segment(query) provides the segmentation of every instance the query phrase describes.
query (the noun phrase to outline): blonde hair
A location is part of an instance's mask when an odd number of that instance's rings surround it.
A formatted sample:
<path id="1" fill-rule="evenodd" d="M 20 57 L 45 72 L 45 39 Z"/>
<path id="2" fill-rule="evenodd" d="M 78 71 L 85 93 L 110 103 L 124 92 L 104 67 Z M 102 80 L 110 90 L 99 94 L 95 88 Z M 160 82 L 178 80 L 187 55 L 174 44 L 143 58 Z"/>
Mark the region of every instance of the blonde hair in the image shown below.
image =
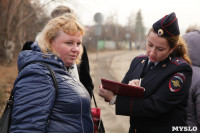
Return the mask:
<path id="1" fill-rule="evenodd" d="M 188 49 L 185 42 L 183 41 L 182 36 L 181 38 L 179 34 L 178 36 L 168 37 L 167 40 L 169 42 L 173 42 L 174 39 L 176 43 L 175 47 L 176 47 L 174 51 L 172 52 L 176 55 L 175 56 L 183 57 L 182 58 L 190 64 L 191 64 L 191 61 L 189 56 Z"/>
<path id="2" fill-rule="evenodd" d="M 164 37 L 167 41 L 170 47 L 170 49 L 175 47 L 174 51 L 171 53 L 174 54 L 176 56 L 181 57 L 190 64 L 191 64 L 191 62 L 188 51 L 186 44 L 180 36 L 181 35 L 176 35 L 178 36 L 174 36 L 166 37 L 164 35 Z M 152 27 L 150 30 L 148 36 L 150 33 L 151 32 L 155 32 L 153 33 L 157 34 L 153 29 Z"/>
<path id="3" fill-rule="evenodd" d="M 48 50 L 54 54 L 58 56 L 60 55 L 55 51 L 51 45 L 51 42 L 58 36 L 60 32 L 58 31 L 61 31 L 66 32 L 64 33 L 71 35 L 75 35 L 78 31 L 83 37 L 84 33 L 84 30 L 82 26 L 77 22 L 75 18 L 71 17 L 59 16 L 49 21 L 42 31 L 40 36 L 38 38 L 38 44 L 42 52 L 47 53 L 47 49 Z M 82 59 L 78 56 L 76 63 L 80 64 L 80 59 Z M 83 50 L 81 50 L 79 55 L 81 55 Z M 82 49 L 82 47 L 80 48 Z"/>
<path id="4" fill-rule="evenodd" d="M 66 6 L 60 5 L 56 7 L 51 13 L 51 17 L 53 18 L 61 16 L 64 16 L 68 18 L 75 19 L 76 21 L 77 17 L 75 13 L 74 12 L 71 8 L 70 8 Z M 76 60 L 76 64 L 80 64 L 82 55 L 83 53 L 83 46 L 81 45 L 80 53 L 79 54 Z"/>

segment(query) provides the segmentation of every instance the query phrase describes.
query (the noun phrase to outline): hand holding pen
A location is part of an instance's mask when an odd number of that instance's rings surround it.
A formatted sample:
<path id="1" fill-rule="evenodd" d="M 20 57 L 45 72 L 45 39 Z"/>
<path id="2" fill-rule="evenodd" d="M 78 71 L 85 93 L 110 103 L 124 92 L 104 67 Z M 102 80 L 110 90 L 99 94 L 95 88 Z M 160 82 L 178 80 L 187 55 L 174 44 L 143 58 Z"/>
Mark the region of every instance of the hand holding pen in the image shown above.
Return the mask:
<path id="1" fill-rule="evenodd" d="M 139 86 L 141 86 L 142 77 L 141 79 L 140 77 L 139 82 Z"/>
<path id="2" fill-rule="evenodd" d="M 134 79 L 130 81 L 129 81 L 128 85 L 136 86 L 140 86 L 141 84 L 141 78 L 139 79 Z"/>

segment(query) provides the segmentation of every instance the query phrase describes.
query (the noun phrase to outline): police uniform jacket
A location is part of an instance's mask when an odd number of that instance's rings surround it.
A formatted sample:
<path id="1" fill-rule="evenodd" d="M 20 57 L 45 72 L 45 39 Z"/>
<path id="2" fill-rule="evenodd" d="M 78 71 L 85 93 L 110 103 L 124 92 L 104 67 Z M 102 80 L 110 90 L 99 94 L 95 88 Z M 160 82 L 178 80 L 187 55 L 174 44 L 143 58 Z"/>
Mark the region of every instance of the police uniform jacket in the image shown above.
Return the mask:
<path id="1" fill-rule="evenodd" d="M 168 133 L 172 132 L 173 126 L 186 126 L 186 111 L 188 95 L 188 92 L 191 84 L 192 70 L 190 66 L 186 61 L 181 58 L 177 57 L 168 58 L 163 61 L 158 63 L 153 69 L 149 71 L 144 75 L 144 71 L 148 61 L 148 57 L 145 55 L 138 56 L 132 60 L 130 67 L 123 80 L 122 79 L 122 83 L 128 84 L 128 82 L 134 79 L 138 79 L 142 77 L 143 79 L 140 85 L 145 88 L 144 98 L 117 96 L 116 105 L 116 115 L 123 115 L 130 116 L 130 128 L 129 132 L 133 133 L 136 128 L 137 133 Z"/>

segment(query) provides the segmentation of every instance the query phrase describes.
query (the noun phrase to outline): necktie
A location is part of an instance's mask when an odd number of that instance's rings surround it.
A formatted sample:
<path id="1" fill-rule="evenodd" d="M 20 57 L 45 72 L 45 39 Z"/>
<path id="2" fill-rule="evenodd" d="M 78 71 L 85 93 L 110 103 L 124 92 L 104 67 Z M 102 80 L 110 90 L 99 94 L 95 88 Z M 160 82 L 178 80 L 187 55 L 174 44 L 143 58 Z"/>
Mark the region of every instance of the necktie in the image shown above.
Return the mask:
<path id="1" fill-rule="evenodd" d="M 143 71 L 141 75 L 142 79 L 152 68 L 153 70 L 153 66 L 154 68 L 155 66 L 153 62 L 149 62 Z"/>
<path id="2" fill-rule="evenodd" d="M 147 66 L 147 73 L 150 69 L 151 71 L 155 66 L 156 65 L 152 62 L 149 62 Z"/>

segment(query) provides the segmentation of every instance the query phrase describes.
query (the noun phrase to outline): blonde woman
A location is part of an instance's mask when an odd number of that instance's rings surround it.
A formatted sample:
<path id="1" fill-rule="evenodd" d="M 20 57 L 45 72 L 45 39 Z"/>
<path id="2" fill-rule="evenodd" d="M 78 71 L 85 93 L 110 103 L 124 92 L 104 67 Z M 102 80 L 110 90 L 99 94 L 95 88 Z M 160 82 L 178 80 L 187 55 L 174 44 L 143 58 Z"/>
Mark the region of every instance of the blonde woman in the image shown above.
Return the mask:
<path id="1" fill-rule="evenodd" d="M 90 95 L 91 99 L 92 98 L 93 92 L 94 87 L 92 79 L 90 75 L 90 70 L 89 61 L 86 48 L 83 44 L 81 50 L 81 51 L 78 57 L 76 63 L 72 66 L 75 68 L 71 69 L 72 76 L 73 74 L 74 76 L 74 77 L 84 85 Z M 53 9 L 53 11 L 51 13 L 51 17 L 54 18 L 63 15 L 63 16 L 76 18 L 76 15 L 72 9 L 68 7 L 63 5 L 60 5 Z"/>
<path id="2" fill-rule="evenodd" d="M 49 21 L 39 36 L 38 41 L 24 48 L 24 50 L 19 54 L 18 61 L 18 68 L 20 72 L 15 82 L 14 101 L 12 115 L 12 121 L 10 129 L 10 133 L 18 132 L 23 133 L 28 132 L 47 133 L 45 132 L 58 133 L 93 133 L 93 123 L 91 115 L 90 97 L 84 86 L 73 78 L 69 72 L 69 70 L 79 56 L 82 43 L 82 38 L 84 34 L 84 29 L 74 18 L 68 18 L 64 16 L 60 16 Z M 58 82 L 58 88 L 57 97 L 55 94 L 55 90 L 50 73 L 46 67 L 39 63 L 33 64 L 28 64 L 36 61 L 43 62 L 49 65 L 54 70 L 57 82 Z"/>

